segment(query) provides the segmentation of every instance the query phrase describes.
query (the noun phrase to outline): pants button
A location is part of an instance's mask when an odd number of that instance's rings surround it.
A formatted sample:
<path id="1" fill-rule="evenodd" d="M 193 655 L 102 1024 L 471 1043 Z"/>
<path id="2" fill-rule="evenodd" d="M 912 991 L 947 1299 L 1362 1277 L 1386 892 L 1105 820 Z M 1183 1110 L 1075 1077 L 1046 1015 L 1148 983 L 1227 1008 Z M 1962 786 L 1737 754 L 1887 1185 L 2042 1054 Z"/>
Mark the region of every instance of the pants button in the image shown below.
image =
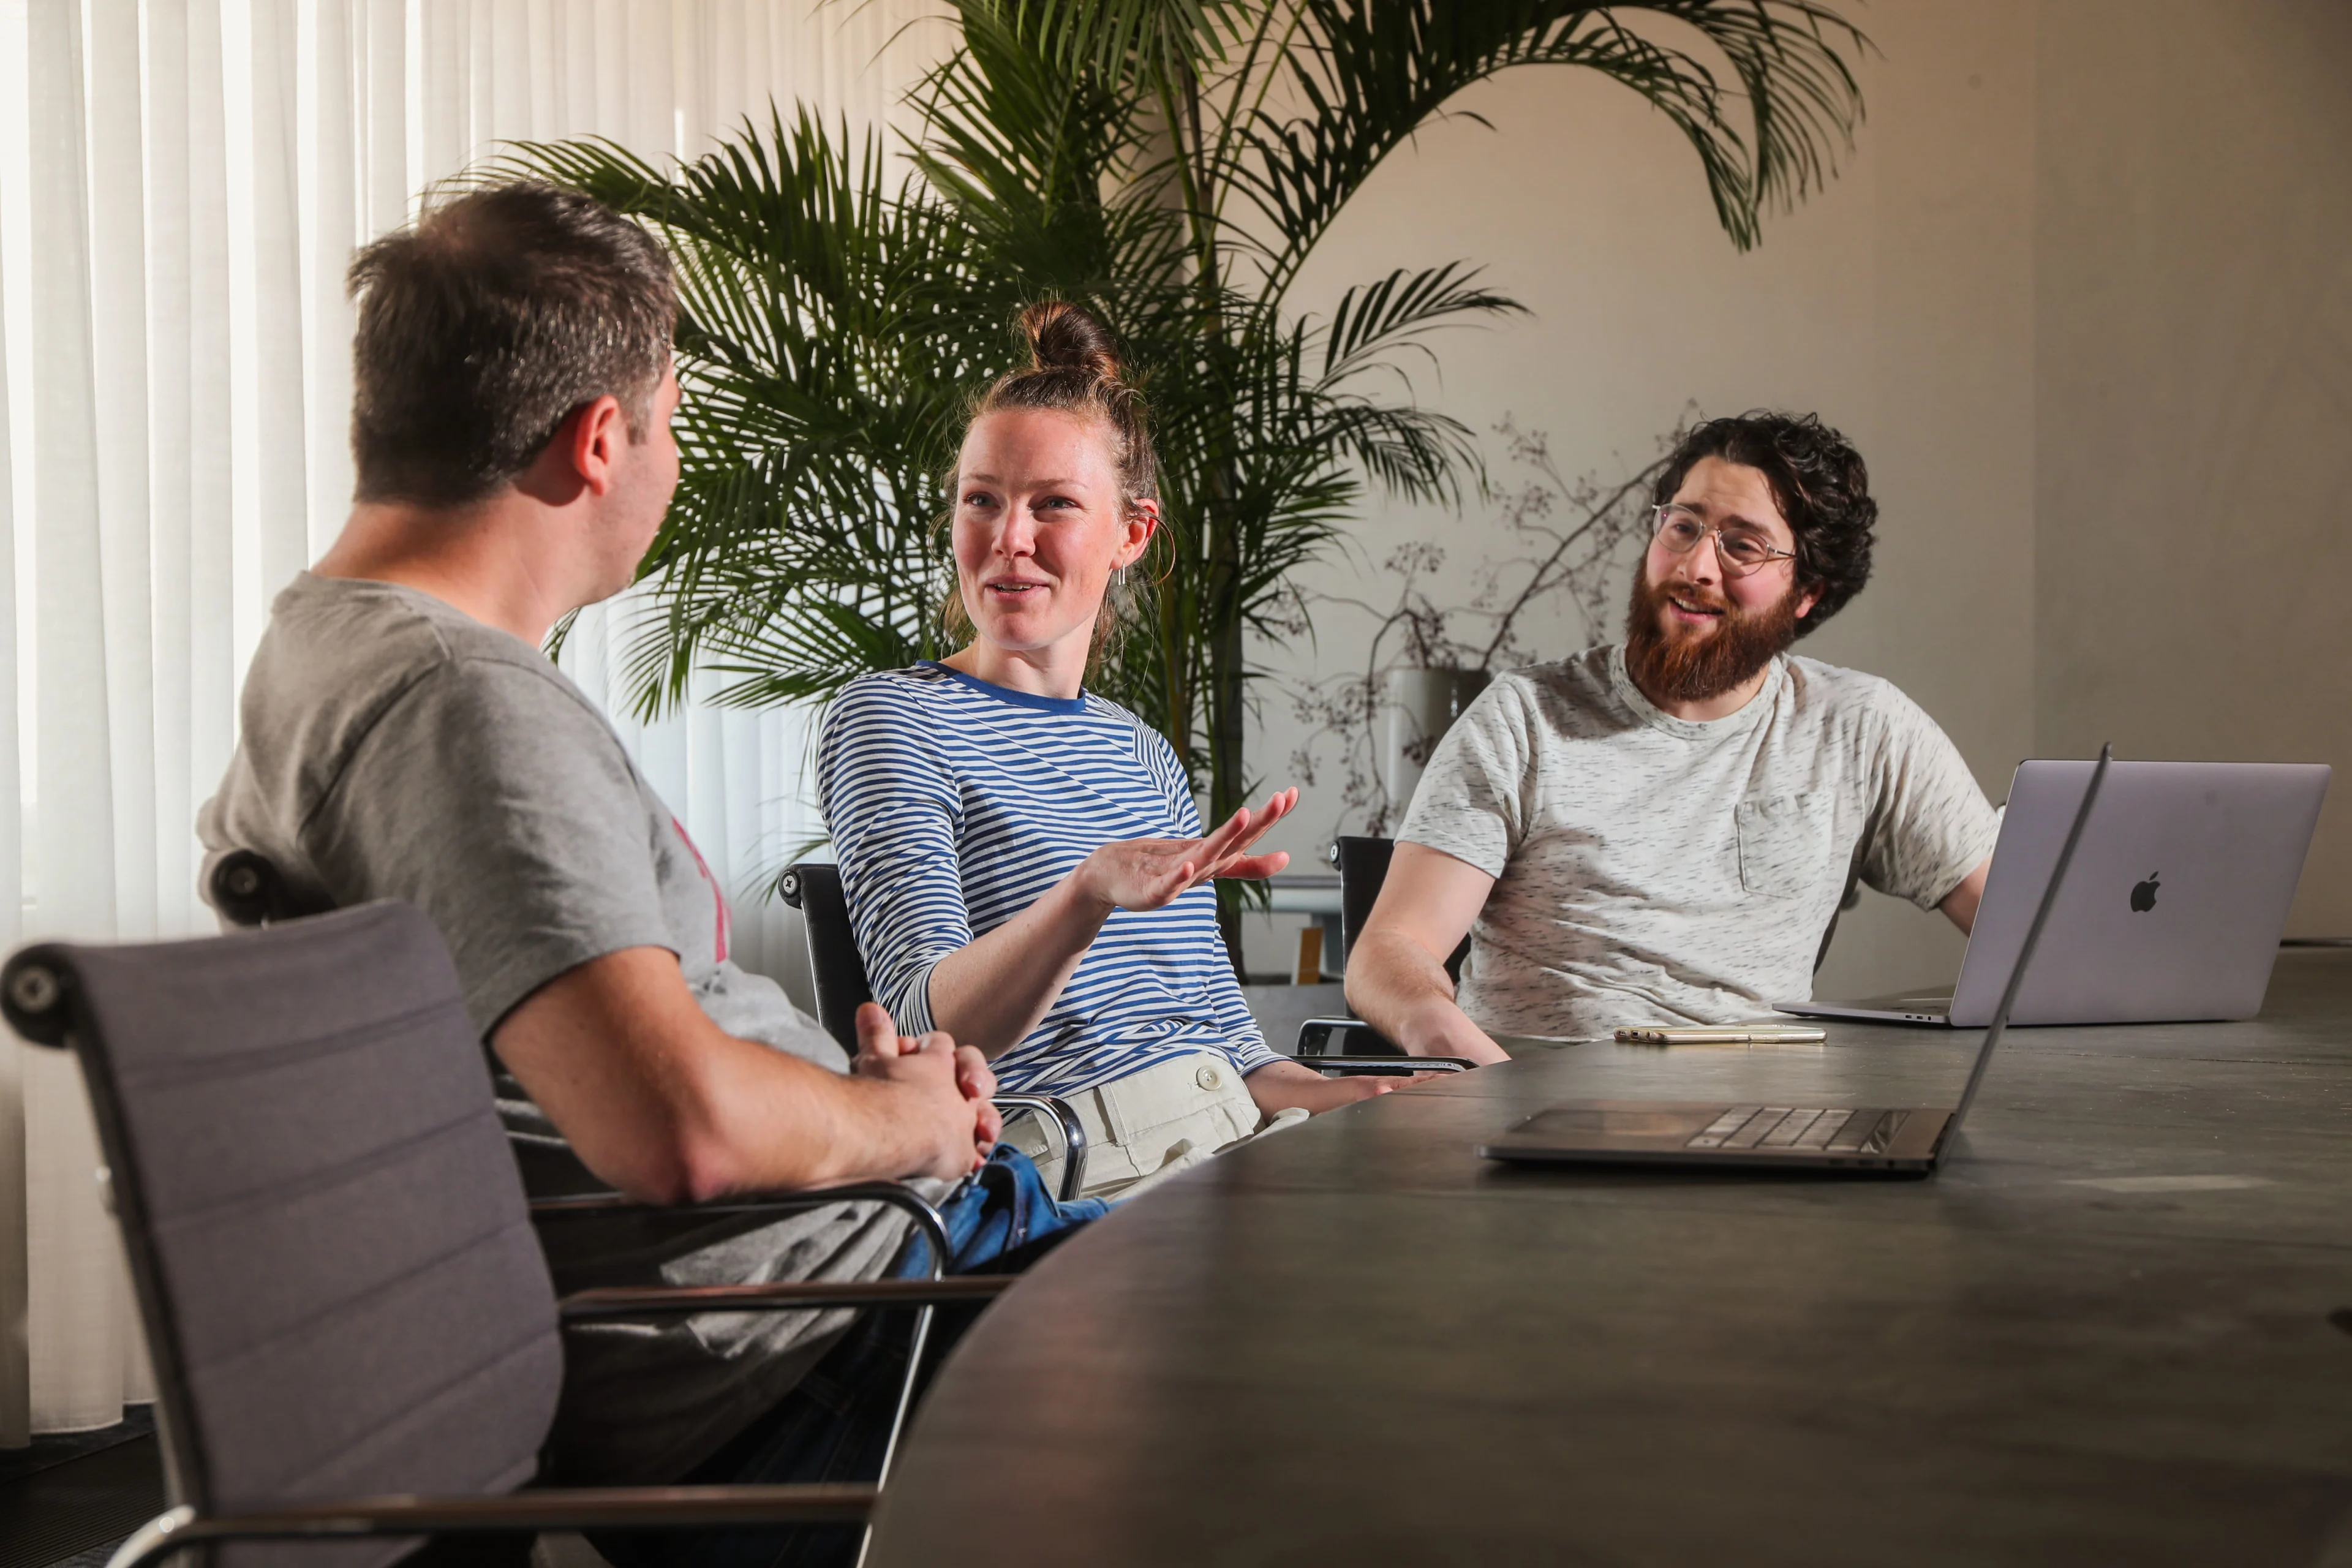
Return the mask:
<path id="1" fill-rule="evenodd" d="M 1214 1065 L 1203 1065 L 1197 1069 L 1195 1076 L 1196 1082 L 1203 1090 L 1213 1090 L 1218 1088 L 1222 1082 L 1222 1075 Z"/>

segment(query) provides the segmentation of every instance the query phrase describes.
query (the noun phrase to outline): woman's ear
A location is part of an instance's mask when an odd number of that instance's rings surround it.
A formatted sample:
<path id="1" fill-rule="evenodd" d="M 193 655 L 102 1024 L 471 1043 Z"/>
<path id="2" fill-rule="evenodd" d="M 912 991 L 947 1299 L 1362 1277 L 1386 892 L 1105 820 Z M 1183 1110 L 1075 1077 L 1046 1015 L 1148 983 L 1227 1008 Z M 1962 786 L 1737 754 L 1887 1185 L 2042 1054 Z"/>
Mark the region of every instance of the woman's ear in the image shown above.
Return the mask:
<path id="1" fill-rule="evenodd" d="M 1161 521 L 1159 502 L 1154 499 L 1141 498 L 1131 500 L 1126 522 L 1127 550 L 1122 565 L 1131 564 L 1140 558 Z"/>

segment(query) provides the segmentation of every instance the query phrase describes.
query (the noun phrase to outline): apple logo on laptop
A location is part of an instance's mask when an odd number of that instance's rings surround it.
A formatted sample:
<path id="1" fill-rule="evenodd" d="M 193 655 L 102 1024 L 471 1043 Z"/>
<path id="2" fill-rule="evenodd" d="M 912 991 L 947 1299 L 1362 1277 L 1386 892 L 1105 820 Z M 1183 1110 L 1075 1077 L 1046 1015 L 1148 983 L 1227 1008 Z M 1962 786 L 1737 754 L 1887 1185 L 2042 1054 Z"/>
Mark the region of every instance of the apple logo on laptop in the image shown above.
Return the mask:
<path id="1" fill-rule="evenodd" d="M 2158 879 L 2158 873 L 2152 873 L 2148 879 L 2135 885 L 2129 895 L 2130 909 L 2136 912 L 2147 912 L 2154 908 L 2159 885 Z"/>

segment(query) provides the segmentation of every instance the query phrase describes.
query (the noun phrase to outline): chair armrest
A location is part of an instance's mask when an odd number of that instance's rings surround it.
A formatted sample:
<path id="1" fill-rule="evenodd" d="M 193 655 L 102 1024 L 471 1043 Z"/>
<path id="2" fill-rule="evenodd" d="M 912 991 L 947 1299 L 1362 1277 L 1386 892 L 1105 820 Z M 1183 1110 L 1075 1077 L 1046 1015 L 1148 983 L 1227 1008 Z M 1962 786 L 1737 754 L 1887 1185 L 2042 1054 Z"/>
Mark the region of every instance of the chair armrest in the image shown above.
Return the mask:
<path id="1" fill-rule="evenodd" d="M 1046 1095 L 999 1094 L 992 1102 L 1001 1112 L 1026 1110 L 1059 1129 L 1063 1147 L 1064 1167 L 1058 1198 L 1065 1203 L 1074 1200 L 1081 1192 L 1087 1152 L 1087 1133 L 1073 1109 L 1061 1098 Z"/>
<path id="2" fill-rule="evenodd" d="M 961 1275 L 933 1280 L 791 1281 L 765 1284 L 695 1287 L 601 1288 L 575 1292 L 558 1300 L 559 1316 L 566 1321 L 719 1311 L 751 1311 L 904 1306 L 992 1300 L 1015 1282 L 1011 1276 Z"/>
<path id="3" fill-rule="evenodd" d="M 894 1182 L 869 1182 L 802 1192 L 740 1195 L 690 1205 L 657 1205 L 636 1203 L 615 1192 L 537 1200 L 529 1206 L 534 1220 L 580 1215 L 609 1215 L 642 1212 L 667 1215 L 749 1213 L 803 1209 L 847 1201 L 872 1201 L 897 1206 L 908 1213 L 930 1244 L 925 1279 L 908 1283 L 935 1288 L 942 1284 L 946 1263 L 951 1255 L 945 1222 L 936 1208 L 909 1188 Z M 805 1310 L 814 1306 L 850 1306 L 842 1297 L 853 1289 L 872 1295 L 887 1282 L 855 1282 L 851 1287 L 836 1287 L 832 1300 L 810 1293 L 830 1282 L 794 1281 L 770 1287 L 717 1287 L 714 1290 L 740 1292 L 730 1300 L 705 1298 L 706 1304 L 650 1306 L 652 1310 Z M 933 1303 L 909 1292 L 893 1295 L 892 1300 L 916 1308 L 908 1347 L 907 1371 L 881 1461 L 880 1478 L 887 1479 L 920 1373 L 933 1314 Z M 621 1292 L 623 1296 L 677 1300 L 667 1291 Z M 593 1305 L 579 1316 L 624 1316 L 619 1307 L 601 1312 Z M 951 1299 L 971 1300 L 978 1295 L 950 1292 Z M 598 1297 L 593 1291 L 580 1293 L 571 1300 Z M 772 1292 L 766 1300 L 752 1300 L 761 1290 Z"/>
<path id="4" fill-rule="evenodd" d="M 639 1212 L 676 1215 L 724 1214 L 799 1210 L 854 1200 L 887 1204 L 908 1213 L 930 1243 L 929 1279 L 940 1279 L 950 1250 L 944 1221 L 937 1208 L 904 1184 L 887 1182 L 869 1182 L 802 1192 L 739 1195 L 693 1205 L 664 1205 L 641 1203 L 614 1192 L 532 1200 L 528 1207 L 533 1221 L 573 1215 L 605 1215 Z"/>
<path id="5" fill-rule="evenodd" d="M 114 1554 L 107 1568 L 133 1568 L 197 1544 L 234 1540 L 417 1535 L 478 1531 L 520 1532 L 655 1527 L 698 1527 L 815 1523 L 865 1523 L 879 1494 L 873 1484 L 819 1484 L 540 1489 L 503 1495 L 440 1497 L 393 1496 L 338 1500 L 242 1514 L 204 1517 L 185 1504 L 168 1510 L 135 1531 Z"/>

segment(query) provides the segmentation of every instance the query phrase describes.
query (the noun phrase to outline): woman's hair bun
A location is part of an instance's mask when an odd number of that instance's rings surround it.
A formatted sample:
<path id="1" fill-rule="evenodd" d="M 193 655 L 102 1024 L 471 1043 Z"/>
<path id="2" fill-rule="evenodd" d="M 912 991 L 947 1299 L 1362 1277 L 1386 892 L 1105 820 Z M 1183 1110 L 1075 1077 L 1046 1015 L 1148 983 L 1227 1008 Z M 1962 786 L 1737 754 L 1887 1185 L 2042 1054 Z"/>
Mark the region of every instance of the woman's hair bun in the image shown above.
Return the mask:
<path id="1" fill-rule="evenodd" d="M 1066 369 L 1084 371 L 1103 380 L 1118 381 L 1121 368 L 1118 352 L 1108 330 L 1084 308 L 1064 301 L 1045 301 L 1026 307 L 1020 316 L 1020 328 L 1030 342 L 1034 368 L 1041 371 Z"/>

